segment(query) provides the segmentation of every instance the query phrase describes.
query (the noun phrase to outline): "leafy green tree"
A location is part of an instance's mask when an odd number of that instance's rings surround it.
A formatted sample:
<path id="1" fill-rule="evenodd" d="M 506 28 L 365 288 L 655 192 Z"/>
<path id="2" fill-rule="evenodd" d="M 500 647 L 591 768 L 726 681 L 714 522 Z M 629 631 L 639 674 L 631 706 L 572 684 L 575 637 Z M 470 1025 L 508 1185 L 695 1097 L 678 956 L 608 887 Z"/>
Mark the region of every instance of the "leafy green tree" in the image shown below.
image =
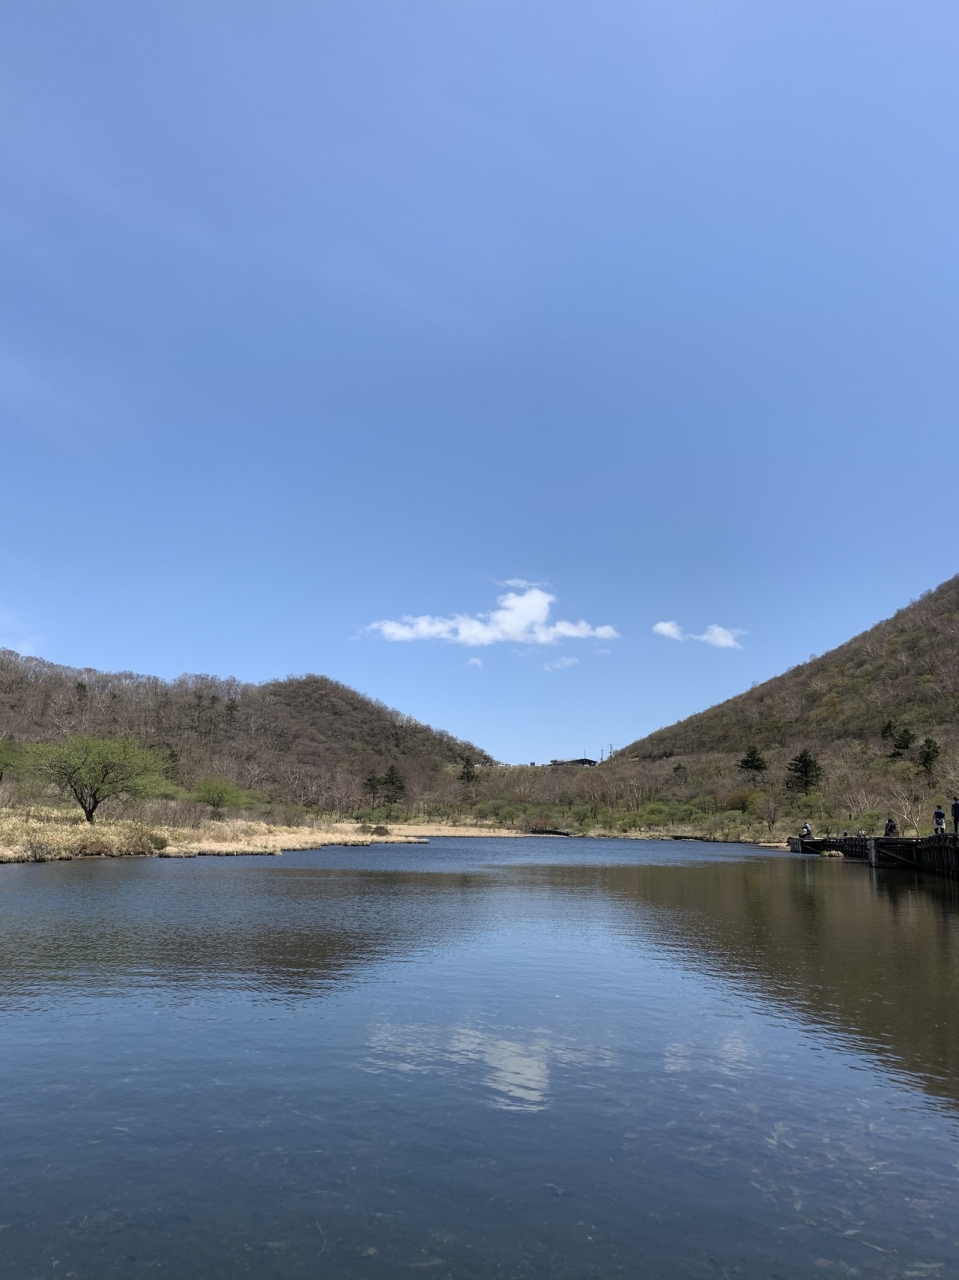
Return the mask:
<path id="1" fill-rule="evenodd" d="M 133 738 L 109 739 L 86 735 L 74 735 L 58 744 L 34 744 L 25 749 L 25 761 L 30 772 L 42 779 L 54 784 L 62 793 L 72 795 L 83 811 L 88 823 L 93 823 L 97 809 L 107 799 L 123 796 L 134 798 L 151 793 L 161 783 L 161 772 L 154 755 L 141 748 Z"/>
<path id="2" fill-rule="evenodd" d="M 382 778 L 387 803 L 390 808 L 401 800 L 406 791 L 406 784 L 396 765 L 391 764 Z"/>
<path id="3" fill-rule="evenodd" d="M 766 760 L 760 753 L 755 745 L 751 745 L 744 756 L 740 761 L 738 766 L 741 771 L 756 775 L 760 775 L 766 771 L 768 767 Z"/>
<path id="4" fill-rule="evenodd" d="M 916 734 L 911 730 L 907 728 L 903 728 L 895 733 L 893 740 L 893 749 L 890 754 L 891 759 L 901 758 L 912 746 L 916 739 Z"/>
<path id="5" fill-rule="evenodd" d="M 927 736 L 920 745 L 917 755 L 918 766 L 924 774 L 928 783 L 932 783 L 934 778 L 935 765 L 941 753 L 940 747 L 936 740 Z"/>
<path id="6" fill-rule="evenodd" d="M 895 731 L 895 727 L 893 722 L 891 719 L 887 719 L 882 728 L 881 733 L 881 738 L 890 740 L 893 738 Z"/>
<path id="7" fill-rule="evenodd" d="M 786 785 L 805 794 L 817 789 L 822 779 L 822 767 L 808 749 L 805 748 L 787 764 L 787 774 Z"/>
<path id="8" fill-rule="evenodd" d="M 225 808 L 239 808 L 246 802 L 246 795 L 231 781 L 221 777 L 208 777 L 199 782 L 194 791 L 194 798 L 201 803 L 209 805 L 215 818 L 219 818 Z"/>

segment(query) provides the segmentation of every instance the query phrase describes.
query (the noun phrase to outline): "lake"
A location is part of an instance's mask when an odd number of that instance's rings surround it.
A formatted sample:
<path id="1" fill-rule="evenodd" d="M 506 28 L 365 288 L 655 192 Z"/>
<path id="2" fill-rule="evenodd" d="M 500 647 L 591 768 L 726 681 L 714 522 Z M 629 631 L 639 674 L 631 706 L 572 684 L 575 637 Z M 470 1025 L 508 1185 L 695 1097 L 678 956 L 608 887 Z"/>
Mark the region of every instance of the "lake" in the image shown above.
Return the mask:
<path id="1" fill-rule="evenodd" d="M 597 840 L 446 838 L 427 845 L 332 848 L 273 858 L 85 861 L 0 867 L 0 997 L 3 1007 L 0 1244 L 7 1280 L 124 1277 L 217 1278 L 558 1277 L 950 1277 L 959 1271 L 959 885 L 861 866 L 722 845 Z"/>

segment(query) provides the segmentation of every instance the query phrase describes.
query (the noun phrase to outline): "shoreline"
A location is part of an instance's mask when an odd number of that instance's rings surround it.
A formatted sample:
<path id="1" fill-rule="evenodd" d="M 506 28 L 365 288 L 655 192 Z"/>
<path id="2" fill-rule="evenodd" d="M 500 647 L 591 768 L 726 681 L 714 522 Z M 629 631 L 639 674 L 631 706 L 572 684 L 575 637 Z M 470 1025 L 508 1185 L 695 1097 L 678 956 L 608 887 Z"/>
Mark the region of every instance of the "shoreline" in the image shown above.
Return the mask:
<path id="1" fill-rule="evenodd" d="M 456 835 L 519 838 L 525 833 L 477 826 L 464 827 L 435 823 L 398 824 L 386 834 L 370 831 L 360 832 L 355 822 L 331 823 L 319 828 L 271 826 L 257 821 L 207 821 L 197 830 L 178 828 L 150 828 L 134 822 L 103 822 L 91 825 L 60 813 L 11 819 L 5 832 L 0 825 L 0 865 L 81 859 L 137 857 L 186 858 L 210 856 L 280 856 L 284 853 L 329 847 L 370 847 L 376 845 L 427 844 L 431 837 Z"/>
<path id="2" fill-rule="evenodd" d="M 598 831 L 588 833 L 528 832 L 486 826 L 423 822 L 400 823 L 384 832 L 359 832 L 355 823 L 331 823 L 326 828 L 272 827 L 260 822 L 208 822 L 195 832 L 170 828 L 155 832 L 131 822 L 102 823 L 91 827 L 59 814 L 49 819 L 27 819 L 19 822 L 15 831 L 0 832 L 0 865 L 96 858 L 156 857 L 171 858 L 269 856 L 329 847 L 366 848 L 378 845 L 427 844 L 434 838 L 473 838 L 524 839 L 529 838 L 688 841 L 700 843 L 737 843 L 748 847 L 784 851 L 789 845 L 778 841 L 719 841 L 714 836 L 668 833 L 622 833 Z M 19 839 L 8 841 L 14 833 Z"/>

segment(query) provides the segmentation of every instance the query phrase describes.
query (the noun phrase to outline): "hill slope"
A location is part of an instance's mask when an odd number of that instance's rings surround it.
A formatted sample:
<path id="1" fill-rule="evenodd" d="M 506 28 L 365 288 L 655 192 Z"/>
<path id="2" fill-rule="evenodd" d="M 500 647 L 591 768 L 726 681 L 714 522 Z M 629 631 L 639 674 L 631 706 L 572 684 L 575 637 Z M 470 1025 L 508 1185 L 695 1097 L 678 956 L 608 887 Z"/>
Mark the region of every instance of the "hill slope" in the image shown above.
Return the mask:
<path id="1" fill-rule="evenodd" d="M 619 757 L 651 760 L 676 754 L 741 753 L 751 742 L 765 748 L 878 742 L 887 721 L 921 735 L 932 734 L 946 746 L 959 745 L 959 575 L 843 645 L 727 701 L 640 739 L 618 753 Z"/>
<path id="2" fill-rule="evenodd" d="M 113 737 L 132 733 L 144 746 L 172 754 L 180 781 L 190 787 L 202 774 L 217 773 L 276 798 L 310 804 L 320 797 L 348 808 L 358 797 L 365 773 L 396 764 L 414 790 L 428 789 L 466 755 L 480 763 L 492 759 L 477 747 L 424 725 L 327 677 L 311 675 L 254 685 L 203 675 L 186 675 L 169 682 L 151 676 L 72 669 L 0 649 L 0 736 L 19 741 L 54 740 L 77 731 Z"/>

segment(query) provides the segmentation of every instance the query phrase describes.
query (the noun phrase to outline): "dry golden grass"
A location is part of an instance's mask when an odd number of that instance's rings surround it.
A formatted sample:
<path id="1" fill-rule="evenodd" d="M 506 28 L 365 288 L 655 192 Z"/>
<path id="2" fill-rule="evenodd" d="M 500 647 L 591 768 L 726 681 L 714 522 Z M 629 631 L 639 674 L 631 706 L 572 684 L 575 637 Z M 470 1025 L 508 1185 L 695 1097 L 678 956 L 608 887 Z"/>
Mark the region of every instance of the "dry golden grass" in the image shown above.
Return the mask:
<path id="1" fill-rule="evenodd" d="M 425 838 L 447 836 L 475 837 L 484 836 L 511 838 L 523 837 L 524 833 L 517 830 L 479 824 L 451 823 L 404 821 L 391 826 L 390 842 L 395 842 L 399 834 L 415 838 Z M 331 829 L 345 834 L 357 832 L 357 826 L 352 823 L 331 823 Z"/>
<path id="2" fill-rule="evenodd" d="M 139 822 L 122 821 L 87 824 L 82 815 L 46 808 L 34 808 L 23 810 L 0 809 L 0 861 L 42 861 L 87 856 L 113 856 L 154 854 L 161 839 L 157 833 Z"/>
<path id="3" fill-rule="evenodd" d="M 381 844 L 426 843 L 430 838 L 443 836 L 521 838 L 523 833 L 489 826 L 415 822 L 398 824 L 385 835 L 361 829 L 353 822 L 328 822 L 307 826 L 284 827 L 251 820 L 209 820 L 192 827 L 175 827 L 124 820 L 102 819 L 90 826 L 79 812 L 40 807 L 27 809 L 0 808 L 0 862 L 50 861 L 83 857 L 116 857 L 139 856 L 179 857 L 249 855 L 278 855 L 285 851 L 314 849 L 333 845 L 362 847 Z M 618 838 L 635 839 L 663 838 L 649 833 L 630 832 Z M 695 831 L 669 833 L 696 839 Z M 770 839 L 766 847 L 786 847 Z M 595 835 L 619 834 L 596 830 Z"/>
<path id="4" fill-rule="evenodd" d="M 129 821 L 103 819 L 90 826 L 81 814 L 50 808 L 35 808 L 23 810 L 0 809 L 0 862 L 46 861 L 85 857 L 154 856 L 175 857 L 257 854 L 275 855 L 287 850 L 318 848 L 328 845 L 366 846 L 379 843 L 421 843 L 424 838 L 417 830 L 383 836 L 358 833 L 355 824 L 325 824 L 315 827 L 282 827 L 254 821 L 206 821 L 195 827 L 169 827 Z"/>
<path id="5" fill-rule="evenodd" d="M 254 821 L 239 820 L 208 821 L 195 829 L 169 829 L 164 832 L 170 842 L 160 855 L 170 857 L 203 855 L 256 854 L 279 854 L 286 851 L 320 848 L 329 845 L 367 846 L 379 843 L 421 843 L 422 839 L 412 834 L 383 836 L 358 834 L 355 824 L 328 824 L 316 827 L 282 827 Z"/>

